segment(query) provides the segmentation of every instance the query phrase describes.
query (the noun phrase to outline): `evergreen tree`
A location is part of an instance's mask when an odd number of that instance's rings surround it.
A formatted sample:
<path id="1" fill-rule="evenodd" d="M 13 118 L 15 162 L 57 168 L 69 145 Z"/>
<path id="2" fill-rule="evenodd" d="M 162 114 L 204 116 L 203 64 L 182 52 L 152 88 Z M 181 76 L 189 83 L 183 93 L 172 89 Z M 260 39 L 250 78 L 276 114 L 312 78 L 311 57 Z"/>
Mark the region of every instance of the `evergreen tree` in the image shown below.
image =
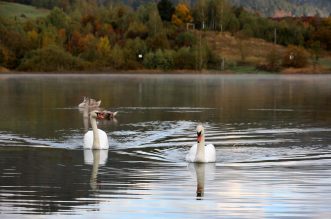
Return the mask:
<path id="1" fill-rule="evenodd" d="M 160 16 L 162 20 L 162 21 L 166 21 L 170 22 L 175 11 L 175 9 L 171 1 L 169 0 L 161 0 L 157 5 L 157 7 L 159 11 Z"/>

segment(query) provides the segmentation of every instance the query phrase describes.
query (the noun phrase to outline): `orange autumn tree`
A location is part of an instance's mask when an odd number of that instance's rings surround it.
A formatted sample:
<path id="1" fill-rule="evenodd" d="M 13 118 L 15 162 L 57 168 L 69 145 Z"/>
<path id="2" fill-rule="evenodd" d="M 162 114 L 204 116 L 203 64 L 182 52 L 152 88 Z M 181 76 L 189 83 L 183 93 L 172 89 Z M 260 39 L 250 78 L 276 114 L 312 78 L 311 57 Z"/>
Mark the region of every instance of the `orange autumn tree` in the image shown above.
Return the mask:
<path id="1" fill-rule="evenodd" d="M 183 3 L 179 3 L 176 7 L 175 12 L 172 16 L 172 23 L 176 25 L 177 26 L 182 26 L 182 25 L 187 23 L 192 22 L 193 18 L 191 14 L 190 10 L 187 4 Z"/>

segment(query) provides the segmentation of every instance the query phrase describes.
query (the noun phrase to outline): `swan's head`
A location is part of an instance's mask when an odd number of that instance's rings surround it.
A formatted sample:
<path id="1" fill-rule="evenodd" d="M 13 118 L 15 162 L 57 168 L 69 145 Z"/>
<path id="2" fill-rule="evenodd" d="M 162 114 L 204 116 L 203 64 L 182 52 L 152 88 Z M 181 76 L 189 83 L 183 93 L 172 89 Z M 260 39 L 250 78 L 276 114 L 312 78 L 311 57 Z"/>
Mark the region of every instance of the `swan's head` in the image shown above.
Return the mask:
<path id="1" fill-rule="evenodd" d="M 105 120 L 103 119 L 109 120 L 114 119 L 114 117 L 117 113 L 118 112 L 102 111 L 94 110 L 90 112 L 90 117 L 96 119 L 101 120 Z"/>
<path id="2" fill-rule="evenodd" d="M 197 133 L 197 141 L 198 143 L 201 142 L 202 138 L 203 135 L 204 137 L 204 126 L 203 128 L 202 124 L 199 124 L 196 129 Z"/>
<path id="3" fill-rule="evenodd" d="M 105 113 L 101 111 L 94 110 L 90 112 L 90 117 L 96 119 L 101 120 L 105 119 Z"/>

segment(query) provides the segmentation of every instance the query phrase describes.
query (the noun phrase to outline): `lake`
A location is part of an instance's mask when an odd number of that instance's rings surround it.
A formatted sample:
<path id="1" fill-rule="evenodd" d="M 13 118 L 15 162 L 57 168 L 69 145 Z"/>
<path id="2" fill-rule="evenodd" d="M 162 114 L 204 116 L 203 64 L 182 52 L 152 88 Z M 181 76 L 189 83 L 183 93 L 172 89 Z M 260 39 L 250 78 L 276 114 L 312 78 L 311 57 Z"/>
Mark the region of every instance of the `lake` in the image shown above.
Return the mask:
<path id="1" fill-rule="evenodd" d="M 281 218 L 331 218 L 331 75 L 167 75 L 54 75 L 7 75 L 0 75 L 1 106 L 0 111 L 0 218 L 85 218 Z M 107 133 L 111 149 L 97 151 L 83 150 L 83 136 L 90 126 L 77 106 L 83 99 L 83 95 L 102 100 L 101 107 L 118 112 L 115 120 L 98 122 L 98 127 Z M 196 127 L 200 122 L 205 126 L 206 142 L 214 144 L 217 151 L 217 162 L 206 164 L 188 164 L 185 160 L 185 155 L 196 140 Z"/>

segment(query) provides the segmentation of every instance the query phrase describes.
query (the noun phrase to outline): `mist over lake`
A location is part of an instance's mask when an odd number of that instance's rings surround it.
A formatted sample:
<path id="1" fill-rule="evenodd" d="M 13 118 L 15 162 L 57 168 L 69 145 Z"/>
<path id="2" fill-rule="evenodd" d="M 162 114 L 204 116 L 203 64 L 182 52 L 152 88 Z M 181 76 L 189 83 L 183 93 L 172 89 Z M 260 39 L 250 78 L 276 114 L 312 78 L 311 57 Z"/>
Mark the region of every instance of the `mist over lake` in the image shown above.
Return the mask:
<path id="1" fill-rule="evenodd" d="M 1 74 L 0 79 L 1 108 L 0 114 L 0 217 L 4 219 L 11 218 L 212 218 L 331 218 L 331 178 L 331 75 L 258 75 L 250 74 L 228 75 L 177 75 L 129 74 L 61 75 L 25 74 L 19 75 Z M 102 101 L 100 106 L 112 111 L 119 111 L 114 120 L 98 122 L 98 127 L 106 132 L 109 142 L 109 150 L 83 150 L 84 133 L 92 128 L 77 106 L 85 95 Z M 196 127 L 200 122 L 205 126 L 206 143 L 213 143 L 216 149 L 216 162 L 207 164 L 187 163 L 184 158 L 196 140 Z"/>

